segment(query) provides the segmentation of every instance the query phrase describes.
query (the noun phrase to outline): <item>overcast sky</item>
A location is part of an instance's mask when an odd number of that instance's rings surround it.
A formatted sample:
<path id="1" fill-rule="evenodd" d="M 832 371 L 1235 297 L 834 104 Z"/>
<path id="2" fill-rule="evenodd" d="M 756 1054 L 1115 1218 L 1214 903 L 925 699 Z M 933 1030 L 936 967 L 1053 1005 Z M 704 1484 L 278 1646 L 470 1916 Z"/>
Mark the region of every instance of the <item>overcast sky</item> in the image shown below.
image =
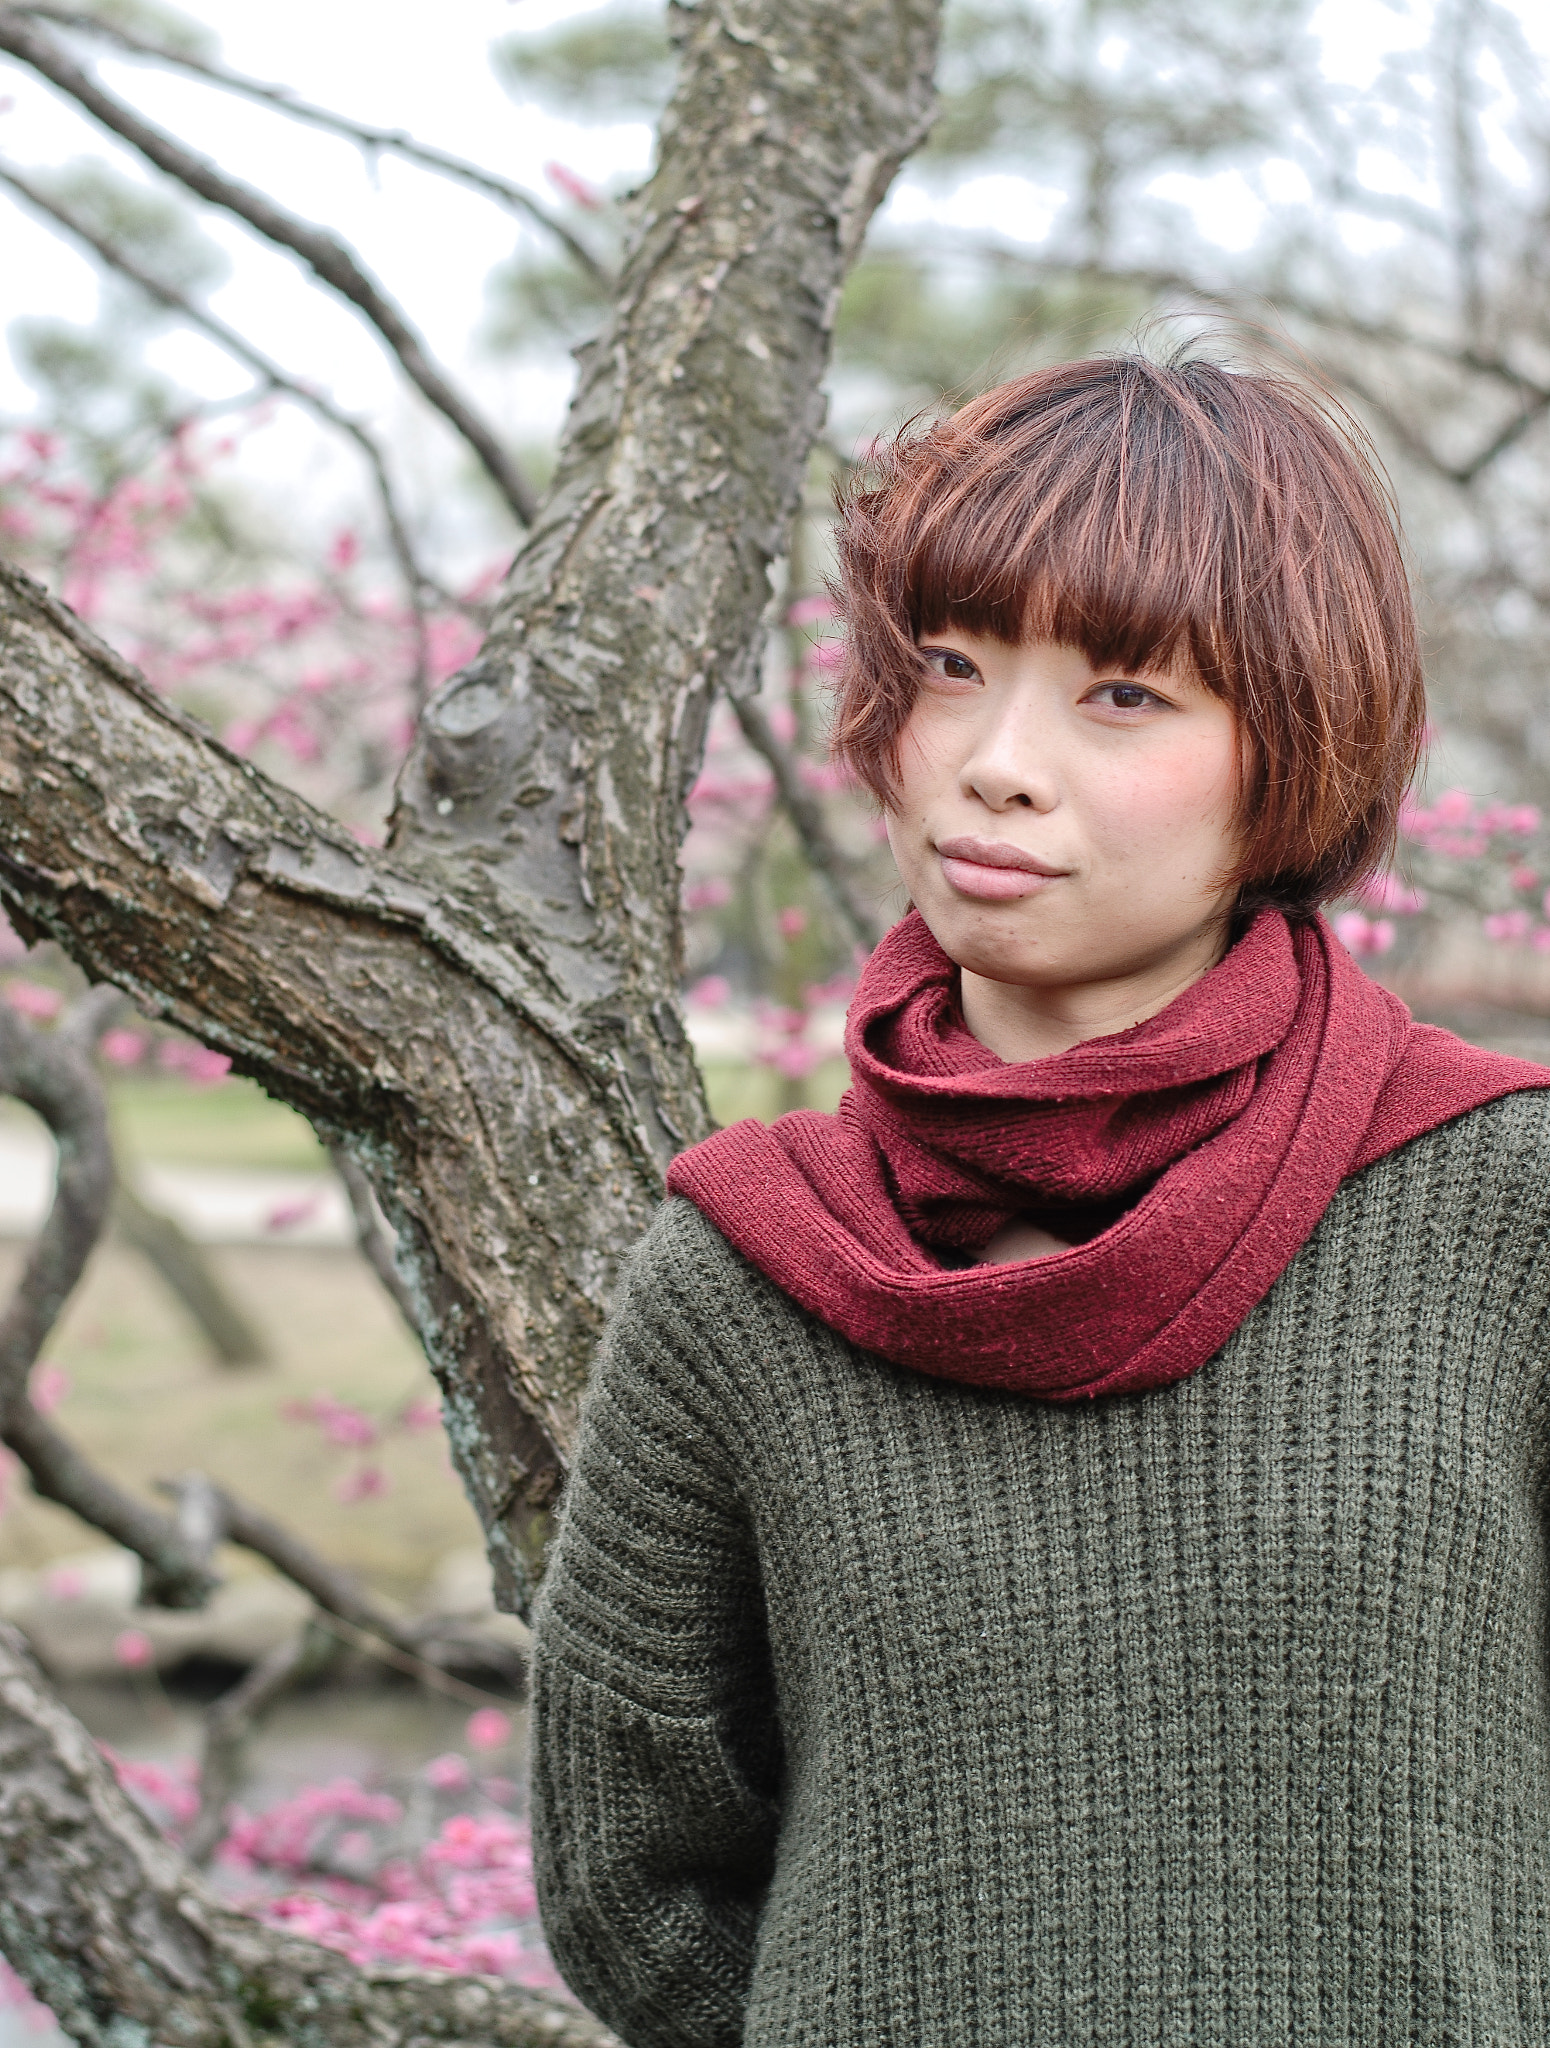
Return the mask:
<path id="1" fill-rule="evenodd" d="M 216 32 L 228 64 L 378 126 L 400 126 L 546 193 L 543 165 L 554 158 L 596 182 L 645 171 L 651 136 L 641 122 L 584 130 L 512 101 L 493 76 L 487 54 L 496 37 L 587 10 L 571 0 L 323 0 L 185 0 L 185 10 Z M 485 383 L 485 398 L 515 440 L 553 426 L 569 385 L 565 364 L 496 373 L 472 360 L 486 272 L 511 249 L 517 229 L 510 215 L 473 194 L 389 159 L 373 175 L 351 146 L 169 73 L 103 56 L 102 75 L 158 122 L 305 217 L 335 227 L 410 310 L 437 355 Z M 327 385 L 344 404 L 407 424 L 381 349 L 352 312 L 304 284 L 295 264 L 216 213 L 204 222 L 233 258 L 232 278 L 214 295 L 214 308 L 286 365 Z M 0 330 L 19 312 L 43 312 L 88 321 L 97 306 L 93 266 L 0 196 Z M 91 151 L 134 169 L 130 158 L 25 71 L 3 66 L 0 151 L 22 163 L 58 162 Z M 1327 0 L 1319 15 L 1331 78 L 1359 87 L 1371 77 L 1384 50 L 1424 35 L 1431 0 Z M 943 206 L 905 176 L 891 203 L 906 220 L 930 211 L 965 228 L 1037 226 L 1041 209 L 1013 179 L 979 179 Z M 173 333 L 156 345 L 161 365 L 210 397 L 243 389 L 248 380 L 206 342 Z M 1240 245 L 1253 235 L 1257 205 L 1242 179 L 1233 174 L 1197 187 L 1214 234 Z M 0 416 L 26 413 L 33 397 L 6 354 L 0 354 Z M 1190 199 L 1190 181 L 1175 179 L 1173 196 Z M 1527 12 L 1550 14 L 1543 0 L 1522 0 Z"/>

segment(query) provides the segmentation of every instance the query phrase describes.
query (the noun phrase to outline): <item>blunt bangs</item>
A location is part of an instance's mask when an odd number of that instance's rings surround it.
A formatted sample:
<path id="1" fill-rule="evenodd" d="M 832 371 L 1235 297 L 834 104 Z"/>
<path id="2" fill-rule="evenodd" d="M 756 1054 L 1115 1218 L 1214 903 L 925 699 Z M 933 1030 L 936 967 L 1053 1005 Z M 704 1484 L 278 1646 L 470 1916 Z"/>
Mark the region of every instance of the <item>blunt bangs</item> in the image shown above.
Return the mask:
<path id="1" fill-rule="evenodd" d="M 1207 687 L 1233 707 L 1244 743 L 1238 882 L 1244 906 L 1271 901 L 1299 914 L 1351 887 L 1390 857 L 1400 801 L 1416 769 L 1424 726 L 1424 697 L 1411 595 L 1385 486 L 1355 427 L 1294 384 L 1193 361 L 1170 367 L 1133 356 L 1060 365 L 997 388 L 941 422 L 907 429 L 839 498 L 838 595 L 847 626 L 846 660 L 837 684 L 834 754 L 887 807 L 898 770 L 898 746 L 923 675 L 918 640 L 951 628 L 1012 643 L 1043 637 L 1078 649 L 1096 666 L 1140 674 L 1187 657 Z"/>

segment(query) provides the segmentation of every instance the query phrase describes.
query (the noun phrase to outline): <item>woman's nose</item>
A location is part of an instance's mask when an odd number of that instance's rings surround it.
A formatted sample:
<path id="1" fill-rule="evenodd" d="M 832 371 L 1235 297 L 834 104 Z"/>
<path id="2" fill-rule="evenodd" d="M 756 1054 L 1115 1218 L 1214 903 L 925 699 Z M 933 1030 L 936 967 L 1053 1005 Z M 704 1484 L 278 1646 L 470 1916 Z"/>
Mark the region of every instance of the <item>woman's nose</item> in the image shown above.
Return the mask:
<path id="1" fill-rule="evenodd" d="M 975 795 L 994 812 L 1024 808 L 1042 812 L 1054 809 L 1058 801 L 1058 786 L 1046 748 L 1039 745 L 1033 734 L 1016 730 L 1014 721 L 999 721 L 980 740 L 964 764 L 963 779 L 965 789 Z"/>

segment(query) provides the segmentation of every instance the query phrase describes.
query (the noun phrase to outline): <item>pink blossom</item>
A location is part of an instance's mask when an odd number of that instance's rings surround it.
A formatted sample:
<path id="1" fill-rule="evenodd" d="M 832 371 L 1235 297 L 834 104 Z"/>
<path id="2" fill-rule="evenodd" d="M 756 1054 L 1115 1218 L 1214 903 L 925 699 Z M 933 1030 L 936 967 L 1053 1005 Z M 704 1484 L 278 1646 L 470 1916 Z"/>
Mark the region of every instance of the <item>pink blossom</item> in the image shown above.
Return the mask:
<path id="1" fill-rule="evenodd" d="M 473 1748 L 481 1750 L 496 1750 L 506 1745 L 511 1735 L 511 1724 L 509 1716 L 494 1708 L 488 1707 L 476 1710 L 470 1717 L 465 1729 L 465 1737 Z"/>
<path id="2" fill-rule="evenodd" d="M 335 1486 L 335 1496 L 343 1505 L 353 1505 L 365 1500 L 381 1496 L 390 1490 L 390 1481 L 379 1466 L 368 1464 L 359 1467 L 342 1477 Z"/>
<path id="3" fill-rule="evenodd" d="M 423 1397 L 416 1397 L 406 1403 L 399 1416 L 400 1425 L 411 1434 L 435 1429 L 441 1425 L 442 1415 L 439 1403 Z"/>
<path id="4" fill-rule="evenodd" d="M 115 1659 L 122 1668 L 132 1671 L 147 1669 L 154 1662 L 154 1649 L 150 1639 L 144 1632 L 134 1629 L 125 1629 L 114 1638 L 113 1651 Z"/>
<path id="5" fill-rule="evenodd" d="M 115 1065 L 130 1066 L 138 1063 L 148 1048 L 150 1041 L 144 1034 L 121 1028 L 107 1031 L 100 1040 L 99 1049 L 103 1057 Z"/>
<path id="6" fill-rule="evenodd" d="M 3 994 L 10 1006 L 21 1015 L 37 1021 L 46 1021 L 56 1016 L 63 1004 L 63 997 L 56 991 L 39 984 L 19 979 L 12 979 L 5 984 Z"/>
<path id="7" fill-rule="evenodd" d="M 558 161 L 549 161 L 543 167 L 545 177 L 561 194 L 586 210 L 596 212 L 602 209 L 604 201 L 597 189 Z"/>
<path id="8" fill-rule="evenodd" d="M 1534 922 L 1526 910 L 1516 909 L 1507 912 L 1488 915 L 1483 919 L 1483 928 L 1487 938 L 1500 943 L 1517 943 L 1528 939 Z"/>
<path id="9" fill-rule="evenodd" d="M 321 1206 L 323 1197 L 320 1192 L 276 1204 L 267 1213 L 264 1219 L 264 1229 L 270 1233 L 277 1234 L 296 1227 L 312 1218 Z"/>
<path id="10" fill-rule="evenodd" d="M 1514 889 L 1525 890 L 1534 889 L 1539 885 L 1540 877 L 1536 869 L 1524 863 L 1520 863 L 1510 868 L 1508 874 L 1509 881 Z"/>
<path id="11" fill-rule="evenodd" d="M 790 942 L 800 936 L 806 931 L 809 919 L 807 911 L 798 905 L 781 909 L 776 916 L 776 925 L 781 935 Z"/>
<path id="12" fill-rule="evenodd" d="M 834 601 L 828 595 L 814 595 L 801 598 L 792 603 L 787 612 L 787 620 L 790 625 L 800 627 L 817 623 L 835 617 Z"/>
<path id="13" fill-rule="evenodd" d="M 450 1752 L 434 1759 L 425 1766 L 423 1774 L 427 1781 L 434 1789 L 442 1791 L 459 1791 L 467 1788 L 472 1783 L 472 1773 L 467 1760 L 459 1754 Z"/>
<path id="14" fill-rule="evenodd" d="M 848 1003 L 856 988 L 857 973 L 842 969 L 823 983 L 811 984 L 804 989 L 804 1001 L 810 1009 Z M 857 965 L 864 964 L 864 959 Z"/>
<path id="15" fill-rule="evenodd" d="M 767 1051 L 761 1051 L 757 1056 L 762 1063 L 770 1066 L 788 1079 L 802 1079 L 811 1073 L 823 1062 L 824 1054 L 818 1048 L 806 1043 L 791 1041 Z"/>
<path id="16" fill-rule="evenodd" d="M 1425 892 L 1409 886 L 1390 872 L 1367 879 L 1355 893 L 1356 898 L 1365 908 L 1386 911 L 1399 915 L 1413 915 L 1424 909 L 1428 900 Z"/>
<path id="17" fill-rule="evenodd" d="M 845 642 L 837 637 L 814 641 L 807 651 L 806 659 L 809 666 L 820 671 L 832 671 L 842 666 L 845 656 Z"/>
<path id="18" fill-rule="evenodd" d="M 731 988 L 727 978 L 717 975 L 704 976 L 688 990 L 687 1000 L 691 1007 L 710 1010 L 722 1008 L 730 1000 Z"/>
<path id="19" fill-rule="evenodd" d="M 299 1418 L 317 1421 L 329 1443 L 344 1448 L 366 1448 L 377 1442 L 379 1431 L 375 1421 L 362 1409 L 339 1401 L 329 1393 L 314 1395 L 302 1408 Z"/>
<path id="20" fill-rule="evenodd" d="M 360 540 L 353 530 L 347 528 L 340 531 L 331 545 L 328 558 L 330 567 L 336 571 L 343 571 L 353 566 L 358 561 L 360 553 Z"/>
<path id="21" fill-rule="evenodd" d="M 199 1810 L 199 1797 L 196 1780 L 197 1765 L 191 1756 L 170 1767 L 123 1758 L 106 1744 L 99 1744 L 99 1749 L 120 1783 L 152 1817 L 176 1831 L 191 1822 Z"/>
<path id="22" fill-rule="evenodd" d="M 77 1569 L 60 1566 L 49 1573 L 45 1582 L 50 1597 L 66 1603 L 80 1598 L 85 1594 L 87 1583 L 84 1575 Z"/>
<path id="23" fill-rule="evenodd" d="M 0 2009 L 11 2012 L 28 2033 L 43 2034 L 58 2031 L 54 2013 L 35 1998 L 29 1986 L 4 1959 L 0 1957 Z"/>
<path id="24" fill-rule="evenodd" d="M 1345 946 L 1356 956 L 1383 954 L 1391 948 L 1395 939 L 1395 928 L 1389 919 L 1370 920 L 1358 910 L 1338 914 L 1333 921 L 1335 932 Z"/>
<path id="25" fill-rule="evenodd" d="M 180 1039 L 167 1039 L 157 1046 L 157 1062 L 166 1071 L 179 1074 L 197 1086 L 211 1085 L 224 1079 L 230 1071 L 231 1061 L 229 1057 L 197 1043 Z"/>
<path id="26" fill-rule="evenodd" d="M 684 905 L 687 910 L 694 911 L 721 907 L 731 900 L 733 890 L 730 880 L 722 876 L 714 876 L 686 885 L 684 892 Z"/>
<path id="27" fill-rule="evenodd" d="M 69 1395 L 72 1383 L 69 1374 L 56 1364 L 46 1363 L 34 1368 L 29 1389 L 33 1406 L 43 1415 L 52 1414 Z"/>

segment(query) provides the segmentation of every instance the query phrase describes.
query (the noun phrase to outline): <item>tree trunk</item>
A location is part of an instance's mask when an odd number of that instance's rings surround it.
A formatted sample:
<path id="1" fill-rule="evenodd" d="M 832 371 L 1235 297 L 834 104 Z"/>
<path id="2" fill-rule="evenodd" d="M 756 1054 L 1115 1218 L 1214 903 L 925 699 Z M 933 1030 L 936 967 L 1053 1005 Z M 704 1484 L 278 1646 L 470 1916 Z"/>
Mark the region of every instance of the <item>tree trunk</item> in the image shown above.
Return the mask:
<path id="1" fill-rule="evenodd" d="M 487 1533 L 503 1604 L 527 1607 L 591 1352 L 621 1255 L 649 1220 L 670 1155 L 709 1126 L 679 1007 L 678 845 L 714 692 L 755 688 L 774 563 L 783 547 L 822 406 L 819 390 L 841 283 L 877 202 L 927 123 L 939 0 L 703 0 L 672 9 L 683 61 L 607 328 L 587 349 L 554 484 L 511 573 L 485 648 L 429 705 L 402 777 L 388 851 L 375 855 L 168 706 L 64 609 L 13 570 L 0 574 L 0 892 L 23 932 L 54 936 L 89 972 L 223 1051 L 364 1167 L 399 1235 L 398 1259 L 439 1381 L 455 1456 Z"/>

